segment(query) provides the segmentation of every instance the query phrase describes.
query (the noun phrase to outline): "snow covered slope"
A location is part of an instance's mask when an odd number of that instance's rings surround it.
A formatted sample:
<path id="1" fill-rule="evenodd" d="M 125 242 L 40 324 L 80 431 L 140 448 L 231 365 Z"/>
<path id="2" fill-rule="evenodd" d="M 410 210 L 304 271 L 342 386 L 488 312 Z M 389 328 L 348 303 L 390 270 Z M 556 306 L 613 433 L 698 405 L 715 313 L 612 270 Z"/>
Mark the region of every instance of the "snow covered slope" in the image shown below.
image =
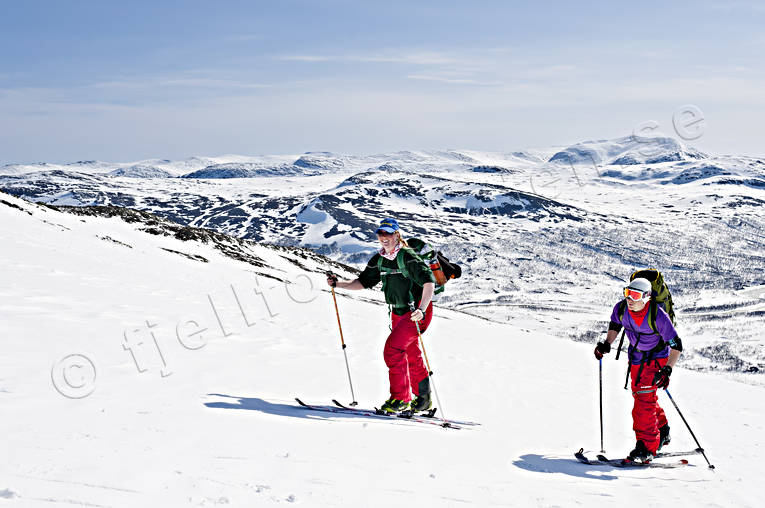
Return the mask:
<path id="1" fill-rule="evenodd" d="M 717 468 L 711 473 L 701 457 L 690 457 L 692 466 L 670 470 L 629 470 L 580 465 L 572 455 L 580 447 L 599 449 L 596 363 L 591 345 L 560 339 L 527 327 L 494 322 L 439 307 L 425 343 L 446 417 L 481 421 L 481 427 L 456 431 L 402 421 L 315 413 L 296 407 L 294 395 L 322 405 L 334 397 L 351 401 L 332 300 L 320 272 L 341 267 L 306 251 L 248 243 L 199 229 L 183 228 L 143 213 L 109 208 L 64 213 L 0 193 L 0 323 L 3 354 L 0 358 L 0 434 L 4 436 L 0 469 L 0 500 L 4 506 L 262 506 L 298 504 L 305 506 L 665 506 L 760 506 L 763 495 L 761 460 L 765 422 L 761 388 L 679 368 L 672 377 L 671 391 Z M 387 375 L 381 353 L 386 331 L 386 312 L 377 292 L 337 292 L 356 395 L 362 406 L 378 405 L 387 395 Z M 613 362 L 613 355 L 604 360 L 606 451 L 615 457 L 627 452 L 633 443 L 629 415 L 631 397 L 622 388 L 624 364 Z M 664 395 L 660 395 L 672 424 L 672 451 L 696 446 Z"/>
<path id="2" fill-rule="evenodd" d="M 628 138 L 580 143 L 568 147 L 495 153 L 466 150 L 398 152 L 365 156 L 351 156 L 321 152 L 285 156 L 193 158 L 178 162 L 160 161 L 128 164 L 124 174 L 92 161 L 64 167 L 34 166 L 32 173 L 0 175 L 0 189 L 36 201 L 66 205 L 118 205 L 148 211 L 187 225 L 207 228 L 247 239 L 304 247 L 359 267 L 375 248 L 374 225 L 384 216 L 397 215 L 407 235 L 424 236 L 463 266 L 470 282 L 455 281 L 443 297 L 440 304 L 501 322 L 510 322 L 575 340 L 593 342 L 604 331 L 609 311 L 631 271 L 648 266 L 661 268 L 674 294 L 681 334 L 688 347 L 686 363 L 699 370 L 728 372 L 747 382 L 765 384 L 765 324 L 762 267 L 765 263 L 765 158 L 705 155 L 670 138 Z M 182 178 L 160 178 L 149 167 L 160 168 Z M 575 317 L 571 326 L 560 326 L 560 313 Z M 156 176 L 151 178 L 128 178 L 142 174 Z"/>

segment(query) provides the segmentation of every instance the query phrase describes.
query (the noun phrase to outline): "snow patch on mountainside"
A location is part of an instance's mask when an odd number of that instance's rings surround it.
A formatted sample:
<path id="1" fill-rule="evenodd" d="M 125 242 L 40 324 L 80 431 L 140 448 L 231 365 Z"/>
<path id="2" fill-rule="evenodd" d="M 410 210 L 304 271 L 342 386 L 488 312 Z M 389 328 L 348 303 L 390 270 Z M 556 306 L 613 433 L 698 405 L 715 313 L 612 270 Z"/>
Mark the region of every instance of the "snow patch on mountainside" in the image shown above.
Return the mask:
<path id="1" fill-rule="evenodd" d="M 108 173 L 108 176 L 116 177 L 139 178 L 168 178 L 174 176 L 168 171 L 158 167 L 146 164 L 137 164 L 129 167 L 117 169 Z"/>
<path id="2" fill-rule="evenodd" d="M 650 137 L 629 136 L 612 140 L 603 140 L 582 142 L 571 146 L 554 154 L 548 161 L 576 165 L 626 165 L 651 164 L 706 158 L 707 156 L 697 150 L 687 147 L 674 138 L 662 137 Z"/>

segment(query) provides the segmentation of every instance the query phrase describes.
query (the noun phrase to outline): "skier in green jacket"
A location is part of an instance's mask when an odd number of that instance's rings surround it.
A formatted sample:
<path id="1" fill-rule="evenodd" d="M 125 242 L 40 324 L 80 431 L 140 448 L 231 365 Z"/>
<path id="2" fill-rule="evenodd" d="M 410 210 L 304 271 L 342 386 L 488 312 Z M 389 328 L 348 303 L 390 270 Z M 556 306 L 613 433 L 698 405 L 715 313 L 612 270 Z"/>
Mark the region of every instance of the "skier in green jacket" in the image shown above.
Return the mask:
<path id="1" fill-rule="evenodd" d="M 382 280 L 384 294 L 391 311 L 391 332 L 386 340 L 383 355 L 389 370 L 390 398 L 384 402 L 381 408 L 384 412 L 396 413 L 409 409 L 416 412 L 427 410 L 432 406 L 429 377 L 418 343 L 417 322 L 421 333 L 427 329 L 432 319 L 432 299 L 435 288 L 435 279 L 429 266 L 411 250 L 402 236 L 396 219 L 388 218 L 382 220 L 376 232 L 381 248 L 369 261 L 357 279 L 342 282 L 335 277 L 328 277 L 328 285 L 335 287 L 354 290 L 371 288 Z"/>

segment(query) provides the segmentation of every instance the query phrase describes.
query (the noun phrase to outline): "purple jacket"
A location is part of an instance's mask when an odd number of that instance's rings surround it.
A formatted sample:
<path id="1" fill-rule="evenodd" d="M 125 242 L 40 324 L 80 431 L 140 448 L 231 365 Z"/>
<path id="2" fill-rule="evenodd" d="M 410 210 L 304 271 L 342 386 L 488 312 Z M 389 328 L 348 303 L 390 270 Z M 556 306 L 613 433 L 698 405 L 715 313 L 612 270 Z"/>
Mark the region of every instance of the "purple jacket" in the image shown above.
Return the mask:
<path id="1" fill-rule="evenodd" d="M 612 324 L 611 329 L 621 330 L 624 326 L 630 345 L 628 352 L 631 364 L 640 364 L 644 359 L 657 358 L 666 358 L 669 354 L 670 344 L 678 335 L 667 313 L 659 306 L 657 310 L 656 325 L 659 334 L 654 333 L 649 324 L 649 316 L 646 315 L 641 325 L 637 326 L 625 305 L 624 314 L 619 321 L 618 313 L 621 302 L 615 305 L 610 320 Z M 652 354 L 647 353 L 659 344 L 661 337 L 665 346 Z"/>

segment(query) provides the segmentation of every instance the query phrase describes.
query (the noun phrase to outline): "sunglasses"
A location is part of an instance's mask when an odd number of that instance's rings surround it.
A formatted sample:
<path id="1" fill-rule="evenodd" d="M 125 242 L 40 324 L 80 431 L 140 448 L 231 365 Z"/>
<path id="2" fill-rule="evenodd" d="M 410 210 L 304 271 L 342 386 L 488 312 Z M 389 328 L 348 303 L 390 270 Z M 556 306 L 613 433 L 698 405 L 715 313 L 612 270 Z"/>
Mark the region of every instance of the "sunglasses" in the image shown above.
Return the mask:
<path id="1" fill-rule="evenodd" d="M 625 298 L 628 298 L 634 301 L 647 301 L 650 297 L 650 293 L 640 291 L 629 288 L 624 288 L 624 294 Z"/>

